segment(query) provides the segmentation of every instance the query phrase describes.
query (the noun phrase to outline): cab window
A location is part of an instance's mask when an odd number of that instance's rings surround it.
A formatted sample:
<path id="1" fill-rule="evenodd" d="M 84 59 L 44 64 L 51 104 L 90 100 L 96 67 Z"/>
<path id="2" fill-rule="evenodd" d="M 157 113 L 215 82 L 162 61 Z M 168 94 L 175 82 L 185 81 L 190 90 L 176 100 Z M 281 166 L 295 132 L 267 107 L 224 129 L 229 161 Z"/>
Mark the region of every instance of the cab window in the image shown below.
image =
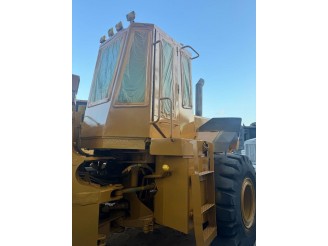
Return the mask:
<path id="1" fill-rule="evenodd" d="M 162 40 L 162 69 L 161 90 L 161 97 L 166 97 L 171 98 L 173 104 L 172 106 L 174 107 L 174 103 L 173 82 L 173 49 L 172 45 L 164 40 Z M 169 116 L 171 111 L 170 106 L 171 108 L 170 101 L 168 100 L 162 100 L 161 103 L 161 112 L 165 118 L 166 117 Z M 174 112 L 174 108 L 173 109 Z"/>
<path id="2" fill-rule="evenodd" d="M 191 87 L 190 60 L 188 57 L 182 54 L 181 57 L 181 61 L 182 81 L 182 106 L 185 108 L 191 108 L 192 106 L 191 91 Z"/>
<path id="3" fill-rule="evenodd" d="M 146 30 L 137 30 L 132 33 L 130 41 L 130 45 L 126 53 L 126 64 L 123 70 L 123 74 L 121 84 L 118 95 L 117 102 L 119 104 L 144 104 L 145 100 L 146 85 L 147 77 L 147 62 L 150 31 Z"/>
<path id="4" fill-rule="evenodd" d="M 89 100 L 91 103 L 95 103 L 103 101 L 105 99 L 109 98 L 110 93 L 109 91 L 113 82 L 114 77 L 114 73 L 118 64 L 119 56 L 123 41 L 123 36 L 120 36 L 104 46 L 100 49 L 99 53 L 97 66 L 96 71 L 94 77 L 94 81 Z"/>

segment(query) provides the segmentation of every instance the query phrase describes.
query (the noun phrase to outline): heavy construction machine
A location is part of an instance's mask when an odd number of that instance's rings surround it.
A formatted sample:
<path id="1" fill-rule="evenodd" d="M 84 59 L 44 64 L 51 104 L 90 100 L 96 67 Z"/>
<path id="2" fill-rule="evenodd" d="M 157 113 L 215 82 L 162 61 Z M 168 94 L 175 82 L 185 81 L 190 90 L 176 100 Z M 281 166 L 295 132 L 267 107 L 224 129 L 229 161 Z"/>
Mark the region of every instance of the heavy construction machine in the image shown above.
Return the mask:
<path id="1" fill-rule="evenodd" d="M 208 245 L 217 237 L 230 240 L 230 245 L 253 245 L 255 241 L 256 219 L 255 206 L 256 188 L 255 173 L 251 163 L 247 157 L 231 153 L 237 148 L 241 118 L 202 118 L 202 87 L 205 81 L 201 78 L 196 86 L 196 105 L 192 104 L 192 84 L 191 61 L 200 55 L 191 46 L 178 43 L 154 24 L 134 23 L 134 11 L 126 16 L 130 23 L 127 28 L 123 28 L 122 23 L 117 24 L 115 35 L 112 27 L 108 32 L 108 39 L 104 35 L 100 40 L 100 46 L 89 97 L 86 105 L 78 104 L 75 98 L 79 83 L 79 76 L 73 75 L 73 144 L 72 159 L 73 163 L 72 176 L 72 237 L 74 246 L 86 246 L 105 245 L 111 233 L 120 232 L 129 227 L 140 228 L 146 233 L 151 233 L 156 226 L 165 226 L 187 234 L 194 233 L 197 246 Z M 196 106 L 196 114 L 192 112 Z"/>

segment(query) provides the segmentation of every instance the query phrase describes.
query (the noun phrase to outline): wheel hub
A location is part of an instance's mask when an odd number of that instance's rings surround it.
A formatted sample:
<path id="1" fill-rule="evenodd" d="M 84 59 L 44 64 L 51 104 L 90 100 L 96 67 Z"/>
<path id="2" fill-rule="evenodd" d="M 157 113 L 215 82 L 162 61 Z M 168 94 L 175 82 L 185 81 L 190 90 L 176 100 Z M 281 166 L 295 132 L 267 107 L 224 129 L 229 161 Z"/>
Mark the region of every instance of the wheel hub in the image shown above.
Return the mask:
<path id="1" fill-rule="evenodd" d="M 255 217 L 255 190 L 252 182 L 250 178 L 245 178 L 242 185 L 241 192 L 241 207 L 242 217 L 244 225 L 247 229 L 251 228 L 254 223 Z"/>

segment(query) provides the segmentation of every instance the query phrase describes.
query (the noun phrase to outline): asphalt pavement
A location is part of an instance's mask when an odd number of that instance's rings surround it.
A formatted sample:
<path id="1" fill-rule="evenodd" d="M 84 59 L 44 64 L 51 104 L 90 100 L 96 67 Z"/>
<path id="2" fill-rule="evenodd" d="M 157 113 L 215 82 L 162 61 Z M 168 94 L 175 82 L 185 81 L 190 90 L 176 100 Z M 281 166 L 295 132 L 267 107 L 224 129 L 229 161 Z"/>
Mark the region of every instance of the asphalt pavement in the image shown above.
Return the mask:
<path id="1" fill-rule="evenodd" d="M 146 234 L 140 229 L 130 228 L 126 228 L 124 232 L 120 233 L 114 233 L 107 241 L 106 246 L 160 246 L 196 246 L 195 238 L 193 233 L 187 234 L 187 235 L 178 231 L 165 227 L 159 227 L 154 229 L 154 231 Z M 236 245 L 230 240 L 224 240 L 216 238 L 212 243 L 211 246 L 227 246 Z"/>

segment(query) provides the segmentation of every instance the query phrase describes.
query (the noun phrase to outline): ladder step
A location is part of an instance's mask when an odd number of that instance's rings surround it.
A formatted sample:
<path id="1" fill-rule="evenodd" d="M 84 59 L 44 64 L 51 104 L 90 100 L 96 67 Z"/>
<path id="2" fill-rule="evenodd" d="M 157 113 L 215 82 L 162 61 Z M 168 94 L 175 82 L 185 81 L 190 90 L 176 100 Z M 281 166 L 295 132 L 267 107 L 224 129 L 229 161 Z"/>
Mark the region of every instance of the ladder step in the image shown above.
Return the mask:
<path id="1" fill-rule="evenodd" d="M 214 181 L 214 171 L 204 171 L 191 176 L 192 186 L 192 192 L 193 214 L 194 230 L 196 242 L 196 246 L 209 246 L 216 236 L 217 235 L 216 216 L 215 204 Z"/>
<path id="2" fill-rule="evenodd" d="M 199 177 L 199 181 L 203 181 L 207 179 L 208 178 L 210 174 L 214 174 L 214 171 L 205 171 L 198 173 Z"/>
<path id="3" fill-rule="evenodd" d="M 203 233 L 204 237 L 204 241 L 205 245 L 209 245 L 210 241 L 211 243 L 217 235 L 217 229 L 216 227 L 208 226 L 204 231 Z"/>
<path id="4" fill-rule="evenodd" d="M 204 171 L 197 174 L 200 176 L 202 176 L 214 173 L 214 171 Z"/>
<path id="5" fill-rule="evenodd" d="M 201 207 L 201 213 L 203 214 L 213 207 L 215 206 L 215 204 L 209 203 L 205 204 Z"/>
<path id="6" fill-rule="evenodd" d="M 106 235 L 104 234 L 98 234 L 98 237 L 97 242 L 98 240 L 97 245 L 100 246 L 106 246 Z"/>

